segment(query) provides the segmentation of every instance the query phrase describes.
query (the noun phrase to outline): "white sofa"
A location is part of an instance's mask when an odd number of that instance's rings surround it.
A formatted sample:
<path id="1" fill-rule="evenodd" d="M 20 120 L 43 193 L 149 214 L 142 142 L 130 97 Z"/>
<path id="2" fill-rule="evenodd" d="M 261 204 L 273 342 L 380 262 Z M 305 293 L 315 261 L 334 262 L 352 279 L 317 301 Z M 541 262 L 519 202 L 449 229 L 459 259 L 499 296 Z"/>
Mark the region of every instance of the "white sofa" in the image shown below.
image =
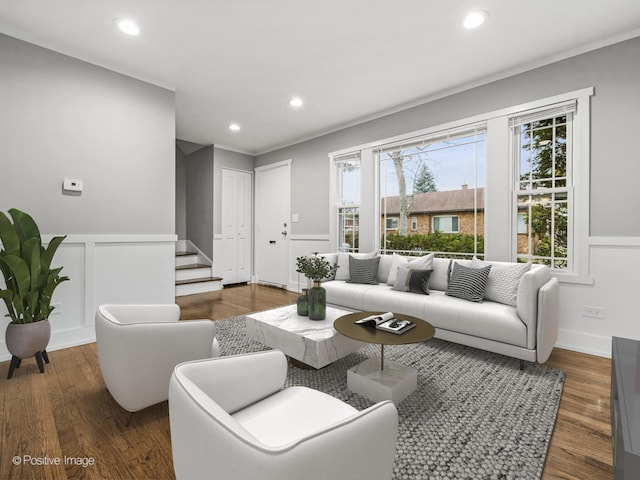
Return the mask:
<path id="1" fill-rule="evenodd" d="M 339 278 L 349 278 L 348 255 L 335 253 L 322 255 L 329 261 L 340 265 L 335 280 L 323 282 L 328 304 L 355 310 L 370 311 L 390 311 L 414 316 L 426 320 L 436 328 L 436 338 L 442 339 L 533 362 L 542 363 L 546 362 L 556 342 L 559 318 L 559 285 L 557 279 L 552 277 L 547 266 L 531 264 L 530 270 L 522 275 L 513 287 L 515 305 L 509 305 L 485 299 L 481 304 L 446 295 L 450 274 L 451 260 L 444 258 L 432 258 L 428 295 L 395 290 L 387 283 L 393 263 L 393 255 L 381 255 L 377 273 L 377 284 L 350 283 Z M 511 264 L 503 262 L 483 262 L 484 266 L 491 263 L 495 275 L 499 274 L 500 269 L 523 264 Z M 472 266 L 472 260 L 453 260 L 463 265 Z"/>

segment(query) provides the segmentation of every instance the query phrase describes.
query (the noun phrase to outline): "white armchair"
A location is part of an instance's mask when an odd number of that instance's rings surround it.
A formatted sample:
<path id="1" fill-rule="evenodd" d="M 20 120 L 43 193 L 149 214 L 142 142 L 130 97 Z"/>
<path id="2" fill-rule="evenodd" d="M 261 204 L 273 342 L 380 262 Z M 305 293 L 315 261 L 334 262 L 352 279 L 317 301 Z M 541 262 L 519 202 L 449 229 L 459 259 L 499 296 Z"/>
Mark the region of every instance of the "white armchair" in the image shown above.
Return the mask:
<path id="1" fill-rule="evenodd" d="M 396 452 L 398 420 L 396 406 L 387 400 L 361 411 L 329 395 L 309 388 L 297 386 L 283 389 L 288 363 L 282 351 L 272 350 L 264 352 L 184 363 L 175 368 L 169 388 L 169 411 L 174 466 L 177 480 L 202 478 L 280 480 L 317 479 L 336 480 L 387 480 L 391 478 Z"/>
<path id="2" fill-rule="evenodd" d="M 100 305 L 97 310 L 95 319 L 96 339 L 99 363 L 106 386 L 116 402 L 129 412 L 135 412 L 168 399 L 169 382 L 174 368 L 179 363 L 191 360 L 209 358 L 218 354 L 218 346 L 214 336 L 215 330 L 214 322 L 209 320 L 179 321 L 180 309 L 178 305 L 172 304 L 161 305 Z"/>

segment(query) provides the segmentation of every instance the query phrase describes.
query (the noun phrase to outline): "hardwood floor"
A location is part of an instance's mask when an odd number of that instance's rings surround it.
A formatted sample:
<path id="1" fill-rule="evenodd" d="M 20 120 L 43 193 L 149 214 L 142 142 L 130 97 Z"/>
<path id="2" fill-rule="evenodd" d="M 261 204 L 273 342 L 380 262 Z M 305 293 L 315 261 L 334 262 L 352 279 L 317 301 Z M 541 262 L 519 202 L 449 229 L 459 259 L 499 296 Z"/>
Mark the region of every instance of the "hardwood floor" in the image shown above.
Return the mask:
<path id="1" fill-rule="evenodd" d="M 39 374 L 34 360 L 25 360 L 10 381 L 6 379 L 10 362 L 0 362 L 0 479 L 173 479 L 173 471 L 167 402 L 146 409 L 133 415 L 131 426 L 126 426 L 128 414 L 118 406 L 106 389 L 100 372 L 95 343 L 52 352 L 44 374 Z M 609 418 L 610 360 L 556 348 L 547 365 L 565 370 L 566 378 L 556 424 L 543 473 L 542 479 L 613 479 Z M 250 285 L 225 289 L 220 291 L 177 298 L 184 319 L 205 318 L 218 319 L 293 303 L 296 294 L 268 287 Z"/>

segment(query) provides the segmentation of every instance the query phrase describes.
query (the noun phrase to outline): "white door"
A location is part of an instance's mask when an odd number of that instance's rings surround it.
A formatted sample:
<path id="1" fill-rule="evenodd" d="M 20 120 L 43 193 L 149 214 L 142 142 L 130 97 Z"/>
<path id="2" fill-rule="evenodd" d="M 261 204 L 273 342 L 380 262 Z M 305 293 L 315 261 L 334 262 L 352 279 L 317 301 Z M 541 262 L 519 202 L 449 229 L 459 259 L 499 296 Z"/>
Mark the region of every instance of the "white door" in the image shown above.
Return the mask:
<path id="1" fill-rule="evenodd" d="M 214 260 L 222 276 L 224 285 L 250 281 L 251 271 L 252 194 L 251 183 L 251 173 L 222 168 L 222 205 L 221 222 L 222 246 L 221 250 Z"/>
<path id="2" fill-rule="evenodd" d="M 249 282 L 251 279 L 252 255 L 252 233 L 253 229 L 252 214 L 252 174 L 245 172 L 235 172 L 238 174 L 237 179 L 237 220 L 236 225 L 237 239 L 236 262 L 236 274 L 237 282 Z"/>
<path id="3" fill-rule="evenodd" d="M 256 245 L 255 256 L 257 281 L 274 284 L 285 287 L 289 284 L 289 258 L 290 208 L 290 173 L 291 159 L 255 169 L 255 178 Z"/>

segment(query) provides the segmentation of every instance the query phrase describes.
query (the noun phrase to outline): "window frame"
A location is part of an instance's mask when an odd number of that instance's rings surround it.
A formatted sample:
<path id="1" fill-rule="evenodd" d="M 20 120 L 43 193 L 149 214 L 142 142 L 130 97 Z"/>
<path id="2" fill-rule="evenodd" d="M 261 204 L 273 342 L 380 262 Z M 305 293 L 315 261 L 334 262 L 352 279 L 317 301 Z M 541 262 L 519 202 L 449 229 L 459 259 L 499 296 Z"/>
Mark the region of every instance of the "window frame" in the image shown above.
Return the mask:
<path id="1" fill-rule="evenodd" d="M 575 213 L 573 198 L 573 177 L 574 115 L 573 106 L 574 102 L 569 102 L 565 107 L 552 106 L 548 109 L 540 109 L 531 115 L 525 115 L 526 119 L 511 127 L 511 134 L 513 147 L 511 156 L 514 172 L 513 199 L 513 208 L 515 212 L 516 218 L 512 234 L 515 238 L 514 242 L 515 248 L 514 256 L 516 261 L 524 261 L 547 264 L 551 269 L 558 272 L 573 272 L 574 268 L 573 249 L 573 240 L 572 236 Z M 542 128 L 551 128 L 552 143 L 555 139 L 555 130 L 558 126 L 556 119 L 565 117 L 564 127 L 566 144 L 564 176 L 555 177 L 556 171 L 551 173 L 551 177 L 540 179 L 533 179 L 531 165 L 528 165 L 530 180 L 523 180 L 520 170 L 522 163 L 522 132 L 521 127 L 532 123 L 551 120 L 551 125 Z M 552 233 L 551 240 L 553 247 L 548 257 L 540 255 L 534 255 L 531 249 L 534 231 L 531 227 L 531 217 L 526 228 L 528 248 L 526 253 L 518 253 L 518 246 L 519 224 L 517 219 L 523 200 L 529 211 L 536 205 L 530 201 L 535 197 L 540 197 L 549 199 L 547 204 L 551 210 L 550 220 Z M 562 204 L 566 204 L 567 216 L 567 224 L 566 241 L 567 257 L 557 257 L 555 245 L 555 212 Z M 557 268 L 556 263 L 566 261 L 566 268 Z M 556 196 L 566 195 L 566 200 L 555 200 Z M 556 179 L 565 181 L 563 186 L 556 185 Z M 557 157 L 553 154 L 552 161 L 552 170 L 555 163 Z M 552 184 L 544 186 L 546 182 Z"/>
<path id="2" fill-rule="evenodd" d="M 424 135 L 433 135 L 456 128 L 463 128 L 473 124 L 483 123 L 487 126 L 486 139 L 485 187 L 490 194 L 485 195 L 484 229 L 485 257 L 490 260 L 501 261 L 516 261 L 513 253 L 517 250 L 513 244 L 517 237 L 511 233 L 517 226 L 517 218 L 512 205 L 514 168 L 510 157 L 512 137 L 509 122 L 509 117 L 534 109 L 547 109 L 552 105 L 573 100 L 577 102 L 577 109 L 574 115 L 573 175 L 573 207 L 575 211 L 572 229 L 573 272 L 552 271 L 552 275 L 564 283 L 591 285 L 593 280 L 589 273 L 590 151 L 590 98 L 595 92 L 593 86 L 522 103 L 491 111 L 487 111 L 436 125 L 431 119 L 432 126 L 327 153 L 333 170 L 333 158 L 360 151 L 361 160 L 360 251 L 378 251 L 380 247 L 380 227 L 381 209 L 377 201 L 379 197 L 379 170 L 373 151 L 391 143 L 402 142 Z M 331 177 L 329 204 L 331 208 L 328 240 L 330 249 L 336 249 L 336 242 L 335 177 L 332 172 Z"/>
<path id="3" fill-rule="evenodd" d="M 347 251 L 351 253 L 356 253 L 360 251 L 360 207 L 362 203 L 362 195 L 360 189 L 360 197 L 358 202 L 354 203 L 343 203 L 341 194 L 342 190 L 342 186 L 341 182 L 342 178 L 340 174 L 341 170 L 339 164 L 351 161 L 359 163 L 359 169 L 362 169 L 362 159 L 359 152 L 351 152 L 350 154 L 342 155 L 332 158 L 333 174 L 335 181 L 335 205 L 333 210 L 335 213 L 335 223 L 336 237 L 339 237 L 345 229 L 341 227 L 340 223 L 343 216 L 341 212 L 347 210 L 356 210 L 356 214 L 352 214 L 354 219 L 354 225 L 351 226 L 352 235 L 358 237 L 358 243 L 345 250 L 344 248 L 345 242 L 340 243 L 340 238 L 336 238 L 336 249 L 339 251 Z"/>
<path id="4" fill-rule="evenodd" d="M 433 215 L 431 221 L 432 219 L 432 233 L 437 231 L 444 234 L 456 234 L 460 233 L 460 220 L 459 215 Z M 452 220 L 451 223 L 453 227 L 453 220 L 455 217 L 457 226 L 457 230 L 451 230 L 447 231 L 443 230 L 437 230 L 435 226 L 436 219 L 447 218 Z"/>
<path id="5" fill-rule="evenodd" d="M 390 160 L 381 156 L 387 155 L 391 152 L 408 150 L 418 145 L 427 146 L 473 137 L 473 141 L 462 144 L 453 144 L 448 147 L 455 148 L 463 145 L 474 144 L 473 187 L 469 189 L 475 191 L 479 188 L 486 189 L 487 137 L 487 121 L 475 119 L 473 122 L 457 122 L 441 126 L 428 132 L 422 132 L 378 144 L 372 151 L 376 169 L 376 196 L 373 201 L 377 208 L 376 215 L 380 218 L 384 218 L 381 205 L 382 196 L 380 191 L 381 173 L 381 162 Z M 485 251 L 478 251 L 478 247 L 484 244 L 485 231 L 478 231 L 478 209 L 477 196 L 474 196 L 473 227 L 474 245 L 473 252 L 445 252 L 457 256 L 478 256 L 484 259 Z M 478 173 L 478 144 L 482 144 L 482 169 L 484 173 L 483 180 L 478 187 Z M 375 233 L 375 243 L 381 251 L 387 251 L 382 245 L 383 236 L 390 229 L 384 228 Z M 458 232 L 441 232 L 443 233 L 460 233 L 460 215 L 450 215 L 449 217 L 457 216 L 458 222 Z M 431 232 L 427 233 L 433 233 L 433 221 L 430 217 Z M 483 215 L 487 208 L 486 203 L 483 207 Z M 407 233 L 412 231 L 408 224 Z M 482 241 L 478 240 L 479 235 L 483 237 Z M 442 252 L 434 252 L 438 254 L 445 254 Z"/>
<path id="6" fill-rule="evenodd" d="M 398 230 L 399 226 L 399 217 L 391 216 L 387 217 L 385 217 L 385 230 Z M 394 226 L 389 226 L 389 225 L 390 220 Z"/>

